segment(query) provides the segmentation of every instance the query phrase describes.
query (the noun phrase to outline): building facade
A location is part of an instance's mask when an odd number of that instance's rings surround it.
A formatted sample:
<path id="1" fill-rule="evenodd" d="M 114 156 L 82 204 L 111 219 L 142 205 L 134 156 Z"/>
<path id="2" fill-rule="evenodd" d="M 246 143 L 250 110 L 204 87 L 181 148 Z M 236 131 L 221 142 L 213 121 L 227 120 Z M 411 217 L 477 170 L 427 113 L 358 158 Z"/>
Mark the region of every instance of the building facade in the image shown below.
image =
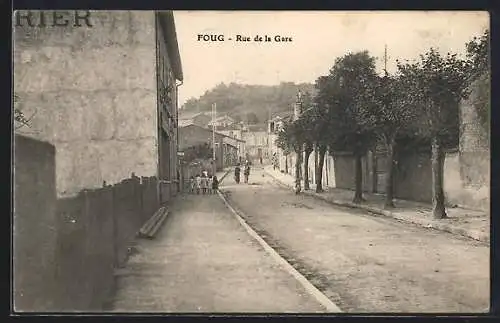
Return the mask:
<path id="1" fill-rule="evenodd" d="M 180 128 L 179 143 L 179 149 L 183 151 L 191 147 L 208 143 L 210 147 L 215 147 L 216 166 L 216 170 L 219 171 L 227 167 L 232 166 L 235 164 L 238 155 L 237 146 L 239 140 L 229 137 L 217 132 L 215 134 L 215 145 L 213 143 L 213 132 L 209 129 L 193 125 L 189 125 Z"/>
<path id="2" fill-rule="evenodd" d="M 183 79 L 173 16 L 172 12 L 132 11 L 17 11 L 14 16 L 13 52 L 14 70 L 14 92 L 20 98 L 17 106 L 30 120 L 29 126 L 16 129 L 17 133 L 54 144 L 56 151 L 56 184 L 58 197 L 72 196 L 83 189 L 100 188 L 104 182 L 111 184 L 119 182 L 133 173 L 137 176 L 158 176 L 169 183 L 168 191 L 171 195 L 176 172 L 177 130 L 177 82 Z"/>
<path id="3" fill-rule="evenodd" d="M 246 144 L 244 140 L 243 139 L 243 135 L 244 131 L 241 126 L 237 124 L 238 125 L 232 125 L 222 128 L 216 128 L 217 132 L 223 134 L 228 137 L 231 138 L 235 139 L 235 143 L 237 148 L 237 156 L 243 158 L 246 156 Z"/>
<path id="4" fill-rule="evenodd" d="M 269 151 L 269 138 L 267 130 L 265 126 L 248 126 L 246 131 L 242 131 L 242 138 L 245 142 L 246 157 L 252 159 L 257 160 L 261 158 L 266 160 L 270 158 Z"/>
<path id="5" fill-rule="evenodd" d="M 225 115 L 218 117 L 213 121 L 211 120 L 208 124 L 208 126 L 212 126 L 214 125 L 217 127 L 227 127 L 235 124 L 236 122 L 237 121 L 227 115 Z"/>

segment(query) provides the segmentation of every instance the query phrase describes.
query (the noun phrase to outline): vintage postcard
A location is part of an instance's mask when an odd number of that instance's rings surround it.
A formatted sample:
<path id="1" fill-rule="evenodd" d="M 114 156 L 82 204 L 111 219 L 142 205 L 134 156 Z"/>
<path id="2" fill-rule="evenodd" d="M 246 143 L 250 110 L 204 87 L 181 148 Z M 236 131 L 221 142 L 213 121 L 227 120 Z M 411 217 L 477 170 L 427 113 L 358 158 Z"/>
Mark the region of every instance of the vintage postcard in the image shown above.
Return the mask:
<path id="1" fill-rule="evenodd" d="M 13 13 L 13 101 L 14 155 L 13 312 L 87 313 L 487 313 L 490 308 L 490 43 L 488 12 L 472 11 L 53 11 L 20 10 Z"/>

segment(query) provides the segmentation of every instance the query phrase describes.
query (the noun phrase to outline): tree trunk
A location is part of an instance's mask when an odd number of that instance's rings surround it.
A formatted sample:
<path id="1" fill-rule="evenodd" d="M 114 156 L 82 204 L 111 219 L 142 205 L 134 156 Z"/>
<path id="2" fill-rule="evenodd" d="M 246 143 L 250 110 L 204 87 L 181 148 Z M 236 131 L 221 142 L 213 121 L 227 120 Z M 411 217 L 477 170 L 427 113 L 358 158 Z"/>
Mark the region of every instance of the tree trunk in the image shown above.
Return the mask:
<path id="1" fill-rule="evenodd" d="M 360 154 L 355 154 L 355 192 L 353 200 L 353 203 L 360 203 L 364 200 L 363 197 L 362 176 L 362 155 Z"/>
<path id="2" fill-rule="evenodd" d="M 308 162 L 311 154 L 313 150 L 309 147 L 305 149 L 304 164 L 304 190 L 308 190 L 310 189 L 309 184 L 309 173 Z"/>
<path id="3" fill-rule="evenodd" d="M 289 170 L 288 167 L 288 155 L 285 155 L 285 172 L 287 175 Z"/>
<path id="4" fill-rule="evenodd" d="M 296 152 L 295 174 L 295 188 L 297 195 L 301 190 L 301 178 L 300 178 L 302 159 L 302 153 L 300 147 Z"/>
<path id="5" fill-rule="evenodd" d="M 315 173 L 314 180 L 314 184 L 318 185 L 317 184 L 317 173 L 316 171 L 318 167 L 318 146 L 316 145 L 314 145 L 314 169 Z"/>
<path id="6" fill-rule="evenodd" d="M 434 137 L 431 144 L 432 152 L 431 160 L 432 162 L 432 194 L 433 214 L 434 218 L 439 219 L 446 218 L 447 216 L 445 206 L 445 201 L 443 185 L 444 154 L 439 138 Z"/>
<path id="7" fill-rule="evenodd" d="M 319 193 L 323 192 L 322 183 L 322 178 L 324 163 L 326 151 L 326 146 L 320 146 L 319 149 L 319 156 L 318 165 L 316 169 L 316 192 Z"/>
<path id="8" fill-rule="evenodd" d="M 385 186 L 385 190 L 386 194 L 384 207 L 387 209 L 394 208 L 394 201 L 393 203 L 394 195 L 394 171 L 396 164 L 395 145 L 395 141 L 394 137 L 389 138 L 386 146 L 387 148 L 387 174 Z"/>

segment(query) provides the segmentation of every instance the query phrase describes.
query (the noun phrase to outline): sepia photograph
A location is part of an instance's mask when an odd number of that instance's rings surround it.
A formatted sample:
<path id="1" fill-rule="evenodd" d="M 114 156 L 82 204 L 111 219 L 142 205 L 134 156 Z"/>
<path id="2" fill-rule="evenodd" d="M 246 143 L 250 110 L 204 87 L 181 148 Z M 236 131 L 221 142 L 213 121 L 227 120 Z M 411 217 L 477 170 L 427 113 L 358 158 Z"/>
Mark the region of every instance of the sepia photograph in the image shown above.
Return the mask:
<path id="1" fill-rule="evenodd" d="M 490 17 L 488 11 L 231 11 L 17 10 L 12 14 L 12 132 L 12 313 L 96 313 L 107 314 L 158 313 L 387 314 L 422 313 L 475 314 L 490 313 Z"/>

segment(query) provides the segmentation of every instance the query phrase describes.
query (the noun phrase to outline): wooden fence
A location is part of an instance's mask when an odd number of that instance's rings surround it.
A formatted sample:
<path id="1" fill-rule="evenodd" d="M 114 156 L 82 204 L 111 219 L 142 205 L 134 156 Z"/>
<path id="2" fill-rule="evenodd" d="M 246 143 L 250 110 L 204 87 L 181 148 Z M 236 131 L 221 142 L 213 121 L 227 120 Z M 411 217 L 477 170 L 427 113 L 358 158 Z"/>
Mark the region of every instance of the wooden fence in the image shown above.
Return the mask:
<path id="1" fill-rule="evenodd" d="M 114 269 L 123 265 L 126 261 L 130 245 L 143 223 L 152 216 L 159 206 L 157 183 L 156 177 L 140 178 L 132 175 L 132 177 L 112 186 L 105 185 L 101 189 L 81 191 L 77 196 L 58 200 L 57 211 L 58 228 L 56 252 L 56 279 L 59 296 L 56 303 L 56 311 L 99 311 L 114 288 Z"/>

